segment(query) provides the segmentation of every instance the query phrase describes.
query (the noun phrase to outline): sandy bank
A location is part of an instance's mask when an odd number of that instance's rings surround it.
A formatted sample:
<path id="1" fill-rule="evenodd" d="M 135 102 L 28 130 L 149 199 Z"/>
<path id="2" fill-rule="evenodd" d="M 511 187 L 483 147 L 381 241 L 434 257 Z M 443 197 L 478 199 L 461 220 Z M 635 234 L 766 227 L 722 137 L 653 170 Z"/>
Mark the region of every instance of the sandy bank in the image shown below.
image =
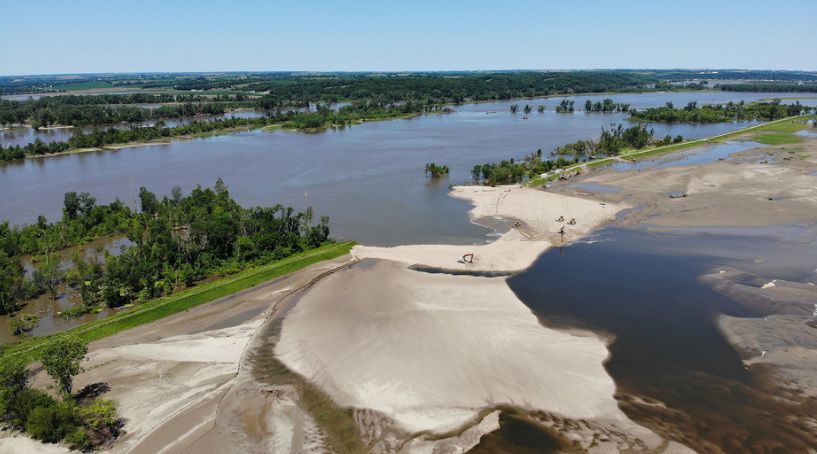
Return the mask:
<path id="1" fill-rule="evenodd" d="M 704 165 L 680 166 L 632 171 L 600 170 L 578 180 L 574 183 L 594 183 L 617 188 L 617 193 L 595 193 L 592 197 L 614 203 L 623 201 L 638 209 L 626 217 L 626 224 L 631 225 L 645 223 L 658 226 L 679 227 L 746 227 L 791 224 L 803 221 L 812 222 L 817 205 L 817 178 L 814 174 L 817 163 L 817 140 L 809 140 L 794 146 L 769 147 L 737 153 L 732 159 L 714 162 Z M 553 188 L 569 196 L 578 192 L 568 184 Z M 672 192 L 688 194 L 682 198 L 668 198 Z"/>
<path id="2" fill-rule="evenodd" d="M 624 208 L 625 204 L 601 204 L 595 201 L 577 197 L 572 197 L 516 186 L 491 187 L 481 186 L 458 186 L 450 193 L 453 197 L 469 200 L 474 205 L 469 214 L 472 221 L 478 223 L 482 220 L 499 218 L 519 221 L 519 225 L 506 233 L 496 241 L 489 244 L 468 246 L 452 245 L 415 245 L 391 247 L 376 247 L 357 245 L 351 253 L 356 259 L 373 258 L 397 261 L 411 265 L 418 265 L 453 270 L 500 272 L 516 272 L 525 269 L 543 252 L 552 245 L 563 244 L 560 229 L 565 228 L 564 244 L 587 234 L 613 219 L 618 212 Z M 461 259 L 465 253 L 474 253 L 473 263 L 468 263 Z M 575 224 L 570 224 L 571 219 L 575 219 Z"/>
<path id="3" fill-rule="evenodd" d="M 543 328 L 530 310 L 515 297 L 502 278 L 487 278 L 420 273 L 393 262 L 384 261 L 362 264 L 327 277 L 305 294 L 286 318 L 275 353 L 289 367 L 319 385 L 342 406 L 374 409 L 391 417 L 411 432 L 452 430 L 474 419 L 480 409 L 503 403 L 556 412 L 580 419 L 614 415 L 622 417 L 612 396 L 616 387 L 601 365 L 608 353 L 604 342 L 593 335 L 579 336 Z"/>

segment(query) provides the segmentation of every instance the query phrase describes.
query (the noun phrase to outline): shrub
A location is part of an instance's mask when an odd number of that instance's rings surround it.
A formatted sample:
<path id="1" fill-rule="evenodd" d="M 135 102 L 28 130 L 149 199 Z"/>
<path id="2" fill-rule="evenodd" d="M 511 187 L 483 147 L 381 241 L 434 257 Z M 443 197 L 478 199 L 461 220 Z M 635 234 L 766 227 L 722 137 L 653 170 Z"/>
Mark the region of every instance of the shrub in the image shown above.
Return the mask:
<path id="1" fill-rule="evenodd" d="M 123 423 L 117 412 L 116 404 L 113 400 L 97 399 L 90 404 L 79 408 L 80 415 L 86 427 L 86 434 L 88 438 L 94 446 L 99 446 L 119 436 Z"/>
<path id="2" fill-rule="evenodd" d="M 82 451 L 89 451 L 93 449 L 94 445 L 86 429 L 78 428 L 66 436 L 64 440 L 66 444 L 68 444 L 71 449 Z"/>
<path id="3" fill-rule="evenodd" d="M 52 400 L 49 405 L 39 406 L 35 407 L 29 414 L 27 419 L 26 430 L 31 437 L 49 443 L 55 443 L 60 441 L 69 434 L 75 431 L 80 422 L 78 416 L 75 404 L 70 400 L 58 402 Z"/>
<path id="4" fill-rule="evenodd" d="M 35 408 L 42 407 L 47 407 L 55 405 L 55 400 L 49 395 L 41 391 L 26 388 L 10 396 L 6 404 L 4 419 L 9 422 L 12 427 L 21 429 L 26 427 L 27 422 L 30 415 Z"/>

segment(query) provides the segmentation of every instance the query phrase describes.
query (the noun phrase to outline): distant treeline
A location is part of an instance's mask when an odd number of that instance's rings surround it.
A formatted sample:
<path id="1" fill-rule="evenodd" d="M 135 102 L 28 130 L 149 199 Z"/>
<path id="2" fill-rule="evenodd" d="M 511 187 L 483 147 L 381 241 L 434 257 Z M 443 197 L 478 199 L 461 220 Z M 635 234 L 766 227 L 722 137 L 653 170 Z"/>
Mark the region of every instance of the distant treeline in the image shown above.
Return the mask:
<path id="1" fill-rule="evenodd" d="M 812 93 L 817 92 L 817 81 L 809 82 L 754 82 L 727 84 L 722 84 L 716 85 L 716 88 L 724 91 L 747 92 L 801 92 Z"/>
<path id="2" fill-rule="evenodd" d="M 454 103 L 472 100 L 497 100 L 541 96 L 556 94 L 638 90 L 656 81 L 649 77 L 637 74 L 625 74 L 614 72 L 575 71 L 571 72 L 454 73 L 394 74 L 325 74 L 270 77 L 262 81 L 245 80 L 198 81 L 210 88 L 229 88 L 240 84 L 242 90 L 267 93 L 264 98 L 281 106 L 298 100 L 302 103 L 315 102 L 335 102 L 344 100 L 369 99 L 391 102 L 413 100 L 420 100 L 430 103 Z M 185 89 L 174 83 L 175 89 Z M 197 89 L 201 89 L 202 85 L 196 84 Z"/>
<path id="3" fill-rule="evenodd" d="M 791 104 L 782 104 L 778 101 L 749 103 L 744 102 L 697 106 L 697 102 L 692 101 L 682 108 L 675 108 L 672 103 L 667 103 L 664 107 L 650 108 L 643 110 L 630 110 L 630 118 L 634 120 L 669 123 L 712 123 L 730 121 L 757 120 L 775 120 L 790 116 L 795 116 L 811 110 L 811 109 L 798 103 Z"/>
<path id="4" fill-rule="evenodd" d="M 0 161 L 7 161 L 24 158 L 28 156 L 41 156 L 69 151 L 70 150 L 88 148 L 98 148 L 108 145 L 151 141 L 198 134 L 203 134 L 237 128 L 257 128 L 273 123 L 271 118 L 262 117 L 249 119 L 243 118 L 231 118 L 208 121 L 197 121 L 184 125 L 180 125 L 172 128 L 166 127 L 161 123 L 150 127 L 138 127 L 126 129 L 120 129 L 112 128 L 97 130 L 87 133 L 80 130 L 75 133 L 66 141 L 45 143 L 38 138 L 32 143 L 22 146 L 17 145 L 4 148 L 0 145 Z"/>
<path id="5" fill-rule="evenodd" d="M 804 71 L 726 70 L 640 70 L 614 70 L 542 72 L 534 71 L 495 71 L 491 72 L 467 71 L 394 73 L 367 73 L 231 72 L 215 74 L 190 73 L 85 74 L 71 77 L 43 75 L 23 76 L 0 76 L 0 94 L 51 92 L 64 92 L 74 90 L 125 87 L 192 91 L 225 90 L 261 93 L 269 89 L 271 98 L 288 101 L 303 100 L 330 102 L 334 96 L 338 100 L 359 97 L 399 96 L 403 99 L 447 98 L 450 102 L 456 98 L 491 99 L 509 99 L 508 92 L 520 93 L 511 97 L 524 97 L 529 93 L 561 94 L 571 92 L 593 92 L 626 90 L 646 88 L 677 89 L 671 82 L 699 80 L 794 81 L 817 81 L 817 73 Z M 394 90 L 391 84 L 399 80 L 407 81 L 405 90 Z M 706 89 L 705 85 L 694 83 L 683 89 Z M 300 86 L 306 87 L 305 91 L 298 90 Z"/>
<path id="6" fill-rule="evenodd" d="M 40 156 L 87 148 L 99 148 L 108 145 L 155 141 L 174 137 L 206 134 L 239 129 L 253 129 L 277 124 L 287 128 L 309 131 L 319 131 L 332 126 L 344 126 L 366 121 L 395 118 L 433 112 L 447 112 L 446 108 L 435 105 L 408 102 L 396 105 L 375 103 L 366 101 L 358 101 L 335 111 L 324 105 L 318 107 L 317 112 L 304 112 L 294 111 L 269 113 L 267 117 L 249 118 L 229 118 L 206 121 L 197 121 L 174 127 L 166 127 L 160 122 L 153 126 L 123 129 L 111 128 L 95 130 L 89 133 L 77 131 L 67 141 L 46 143 L 38 139 L 24 146 L 17 145 L 4 148 L 0 145 L 0 161 L 8 161 L 25 158 L 27 156 Z"/>
<path id="7" fill-rule="evenodd" d="M 5 126 L 29 122 L 34 129 L 53 125 L 70 126 L 95 126 L 122 123 L 133 123 L 154 120 L 171 119 L 201 115 L 217 115 L 240 107 L 255 107 L 255 102 L 246 100 L 243 96 L 221 97 L 214 99 L 204 99 L 199 96 L 185 95 L 176 97 L 168 95 L 138 95 L 65 96 L 45 97 L 37 100 L 21 101 L 0 100 L 0 125 Z M 166 103 L 155 108 L 147 108 L 130 105 L 142 103 Z"/>

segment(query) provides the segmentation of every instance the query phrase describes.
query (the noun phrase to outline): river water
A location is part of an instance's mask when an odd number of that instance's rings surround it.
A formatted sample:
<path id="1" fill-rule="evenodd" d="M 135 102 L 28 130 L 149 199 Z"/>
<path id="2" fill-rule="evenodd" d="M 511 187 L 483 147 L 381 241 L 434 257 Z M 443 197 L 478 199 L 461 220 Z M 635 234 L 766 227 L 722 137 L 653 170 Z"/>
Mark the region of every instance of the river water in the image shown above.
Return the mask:
<path id="1" fill-rule="evenodd" d="M 813 281 L 817 252 L 814 229 L 790 226 L 771 228 L 722 229 L 675 229 L 663 230 L 609 228 L 571 246 L 546 252 L 526 271 L 509 279 L 508 283 L 517 296 L 537 314 L 544 324 L 558 327 L 577 326 L 612 333 L 616 338 L 610 346 L 611 357 L 605 365 L 620 390 L 655 399 L 683 412 L 678 414 L 623 405 L 623 409 L 634 419 L 673 425 L 722 447 L 726 453 L 743 451 L 741 444 L 753 439 L 753 451 L 764 452 L 780 443 L 789 447 L 808 445 L 817 441 L 793 425 L 775 422 L 774 411 L 791 415 L 807 409 L 787 404 L 761 392 L 757 378 L 745 369 L 738 354 L 722 336 L 716 326 L 716 318 L 719 313 L 737 316 L 763 316 L 716 292 L 698 278 L 727 266 L 735 267 L 759 277 L 752 280 L 758 286 L 775 278 L 798 282 Z"/>
<path id="2" fill-rule="evenodd" d="M 373 122 L 317 134 L 253 131 L 168 144 L 34 159 L 0 165 L 0 218 L 16 224 L 33 222 L 40 213 L 53 220 L 60 215 L 63 193 L 70 191 L 88 191 L 102 203 L 118 198 L 134 206 L 140 185 L 162 195 L 177 185 L 188 191 L 198 185 L 212 185 L 220 176 L 228 184 L 234 197 L 244 205 L 272 205 L 280 203 L 302 209 L 312 205 L 317 215 L 329 215 L 334 236 L 376 245 L 415 243 L 470 243 L 486 241 L 489 230 L 471 224 L 463 214 L 468 203 L 447 197 L 448 185 L 469 181 L 471 168 L 476 164 L 510 158 L 520 158 L 540 147 L 546 154 L 556 147 L 577 140 L 597 137 L 602 127 L 626 121 L 626 114 L 557 113 L 553 110 L 562 97 L 543 99 L 467 104 L 454 107 L 454 113 L 423 116 L 407 120 Z M 693 99 L 703 103 L 761 99 L 773 96 L 767 93 L 704 92 L 624 94 L 572 97 L 580 107 L 586 99 L 598 100 L 605 97 L 640 108 L 672 102 L 679 106 Z M 668 134 L 694 139 L 731 131 L 752 123 L 742 122 L 705 125 L 651 125 L 658 137 Z M 438 182 L 429 182 L 422 172 L 427 161 L 449 165 L 452 174 Z M 527 116 L 509 113 L 510 104 L 531 104 L 535 110 Z M 540 114 L 535 109 L 541 103 L 548 109 Z"/>

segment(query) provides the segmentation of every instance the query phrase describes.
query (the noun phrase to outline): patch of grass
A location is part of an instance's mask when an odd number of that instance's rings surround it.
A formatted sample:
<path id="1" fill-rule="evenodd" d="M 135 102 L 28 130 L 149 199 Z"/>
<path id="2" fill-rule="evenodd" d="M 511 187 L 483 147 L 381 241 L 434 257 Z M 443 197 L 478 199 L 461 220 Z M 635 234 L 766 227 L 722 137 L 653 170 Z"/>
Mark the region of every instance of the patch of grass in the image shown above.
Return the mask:
<path id="1" fill-rule="evenodd" d="M 106 88 L 113 86 L 110 83 L 101 81 L 84 81 L 82 82 L 70 83 L 57 85 L 53 88 L 69 91 L 84 90 Z"/>
<path id="2" fill-rule="evenodd" d="M 773 145 L 790 144 L 802 142 L 803 138 L 792 134 L 780 133 L 774 133 L 768 134 L 757 135 L 754 139 L 756 142 L 768 145 Z"/>
<path id="3" fill-rule="evenodd" d="M 62 333 L 28 339 L 20 343 L 8 346 L 4 352 L 2 359 L 9 357 L 23 357 L 29 361 L 37 360 L 43 348 L 55 339 L 67 336 L 76 336 L 89 342 L 190 309 L 197 306 L 251 287 L 279 276 L 293 272 L 313 264 L 348 254 L 355 242 L 343 242 L 329 244 L 291 256 L 285 259 L 245 270 L 234 275 L 218 279 L 208 283 L 167 296 L 148 301 L 117 313 L 106 318 L 88 323 Z"/>
<path id="4" fill-rule="evenodd" d="M 810 117 L 794 119 L 787 121 L 772 123 L 763 126 L 757 129 L 766 132 L 793 133 L 809 127 L 808 120 L 813 118 L 815 116 L 810 116 Z"/>

